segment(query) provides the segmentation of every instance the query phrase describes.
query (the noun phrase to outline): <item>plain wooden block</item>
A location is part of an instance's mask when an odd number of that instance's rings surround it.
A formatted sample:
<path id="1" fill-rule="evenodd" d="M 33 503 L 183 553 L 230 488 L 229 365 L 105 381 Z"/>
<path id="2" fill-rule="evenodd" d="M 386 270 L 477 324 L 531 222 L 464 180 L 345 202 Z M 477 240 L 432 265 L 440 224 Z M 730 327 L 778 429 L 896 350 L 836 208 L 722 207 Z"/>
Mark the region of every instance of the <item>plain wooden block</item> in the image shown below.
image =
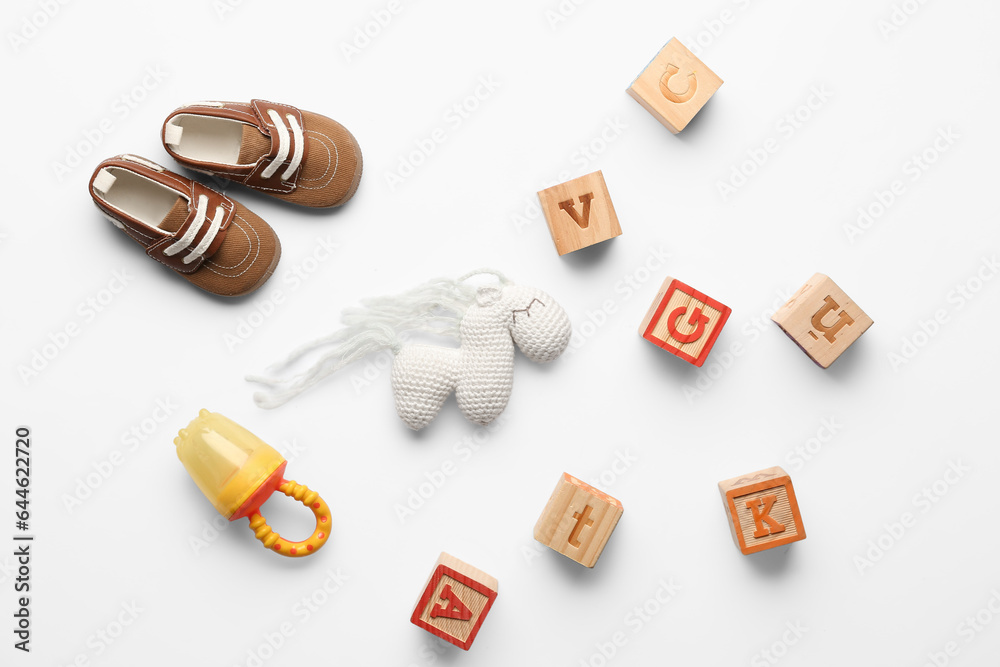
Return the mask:
<path id="1" fill-rule="evenodd" d="M 564 472 L 534 528 L 534 538 L 543 544 L 589 568 L 593 568 L 623 513 L 622 504 L 616 499 Z"/>
<path id="2" fill-rule="evenodd" d="M 618 236 L 622 233 L 602 172 L 597 171 L 537 192 L 553 240 L 560 256 Z"/>
<path id="3" fill-rule="evenodd" d="M 665 350 L 699 367 L 703 365 L 731 313 L 731 309 L 712 298 L 671 277 L 667 277 L 640 325 L 639 332 L 642 337 Z"/>
<path id="4" fill-rule="evenodd" d="M 772 320 L 817 364 L 826 369 L 873 324 L 873 320 L 827 276 L 817 273 L 772 316 Z"/>
<path id="5" fill-rule="evenodd" d="M 782 468 L 776 466 L 770 468 L 720 482 L 719 488 L 726 510 L 733 538 L 743 554 L 749 554 L 805 539 L 806 535 L 791 480 Z"/>
<path id="6" fill-rule="evenodd" d="M 498 579 L 446 553 L 442 552 L 411 616 L 412 623 L 465 650 L 470 648 L 498 593 Z"/>
<path id="7" fill-rule="evenodd" d="M 632 83 L 627 92 L 675 135 L 683 130 L 704 105 L 721 86 L 723 81 L 676 38 L 672 38 Z"/>

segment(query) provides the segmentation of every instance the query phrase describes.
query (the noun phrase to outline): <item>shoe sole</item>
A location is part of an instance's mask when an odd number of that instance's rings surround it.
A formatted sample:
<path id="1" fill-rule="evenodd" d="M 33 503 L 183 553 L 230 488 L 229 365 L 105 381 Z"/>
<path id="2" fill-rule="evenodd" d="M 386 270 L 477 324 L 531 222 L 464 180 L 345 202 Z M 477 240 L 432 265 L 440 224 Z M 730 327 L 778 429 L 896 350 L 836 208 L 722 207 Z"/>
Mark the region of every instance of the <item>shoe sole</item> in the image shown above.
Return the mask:
<path id="1" fill-rule="evenodd" d="M 332 208 L 340 206 L 344 204 L 352 198 L 358 189 L 363 169 L 363 159 L 360 146 L 353 134 L 348 131 L 349 136 L 350 136 L 355 154 L 357 164 L 351 185 L 347 193 L 337 202 L 327 207 L 320 208 Z"/>
<path id="2" fill-rule="evenodd" d="M 275 235 L 275 254 L 270 264 L 260 279 L 245 291 L 239 293 L 220 295 L 221 296 L 230 297 L 234 298 L 244 296 L 253 292 L 260 288 L 273 274 L 279 261 L 281 254 L 281 248 L 280 239 Z"/>

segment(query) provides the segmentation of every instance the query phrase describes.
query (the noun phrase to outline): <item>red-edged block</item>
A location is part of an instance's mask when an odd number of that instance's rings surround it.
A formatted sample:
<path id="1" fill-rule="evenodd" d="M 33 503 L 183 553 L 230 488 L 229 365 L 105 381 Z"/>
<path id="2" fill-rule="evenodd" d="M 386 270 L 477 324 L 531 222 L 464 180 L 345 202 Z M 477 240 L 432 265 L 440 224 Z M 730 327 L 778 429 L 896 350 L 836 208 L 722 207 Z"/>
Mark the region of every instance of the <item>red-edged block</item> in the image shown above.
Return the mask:
<path id="1" fill-rule="evenodd" d="M 714 299 L 678 280 L 667 277 L 641 324 L 639 331 L 642 337 L 665 350 L 699 367 L 703 365 L 731 313 L 731 309 Z"/>
<path id="2" fill-rule="evenodd" d="M 442 552 L 411 616 L 412 623 L 465 650 L 470 648 L 498 593 L 498 580 L 484 572 L 446 553 Z"/>

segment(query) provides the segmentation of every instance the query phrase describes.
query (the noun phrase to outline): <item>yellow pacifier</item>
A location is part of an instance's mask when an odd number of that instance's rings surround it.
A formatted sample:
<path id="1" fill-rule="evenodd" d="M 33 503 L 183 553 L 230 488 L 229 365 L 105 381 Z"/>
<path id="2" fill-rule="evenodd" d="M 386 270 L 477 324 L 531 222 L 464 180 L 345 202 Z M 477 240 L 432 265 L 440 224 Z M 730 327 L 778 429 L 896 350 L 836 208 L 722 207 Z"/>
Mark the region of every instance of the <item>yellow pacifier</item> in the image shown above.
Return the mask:
<path id="1" fill-rule="evenodd" d="M 221 514 L 231 521 L 247 516 L 257 538 L 265 547 L 285 556 L 298 557 L 309 555 L 320 549 L 328 540 L 330 519 L 329 508 L 316 492 L 283 477 L 287 461 L 273 448 L 241 426 L 222 415 L 202 409 L 197 417 L 173 439 L 179 459 L 202 492 Z M 275 490 L 301 502 L 312 510 L 316 518 L 316 528 L 311 537 L 299 542 L 290 542 L 271 529 L 258 510 Z"/>

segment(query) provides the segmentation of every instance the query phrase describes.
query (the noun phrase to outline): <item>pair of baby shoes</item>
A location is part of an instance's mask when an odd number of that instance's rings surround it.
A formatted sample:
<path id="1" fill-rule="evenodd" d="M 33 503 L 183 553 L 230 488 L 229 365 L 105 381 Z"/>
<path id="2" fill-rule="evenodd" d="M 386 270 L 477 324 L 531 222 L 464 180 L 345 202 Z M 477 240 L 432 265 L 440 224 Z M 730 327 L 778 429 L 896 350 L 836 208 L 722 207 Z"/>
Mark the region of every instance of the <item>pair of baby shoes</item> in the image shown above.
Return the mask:
<path id="1" fill-rule="evenodd" d="M 111 222 L 145 248 L 146 253 L 204 290 L 223 296 L 241 296 L 256 290 L 272 275 L 280 257 L 280 244 L 269 224 L 228 196 L 141 157 L 125 154 L 103 161 L 95 170 L 88 186 L 94 202 Z M 359 144 L 346 128 L 329 118 L 282 104 L 253 99 L 250 103 L 200 102 L 176 109 L 166 118 L 160 135 L 165 149 L 175 160 L 191 170 L 233 181 L 281 200 L 313 208 L 337 207 L 351 198 L 358 187 L 363 167 Z"/>

